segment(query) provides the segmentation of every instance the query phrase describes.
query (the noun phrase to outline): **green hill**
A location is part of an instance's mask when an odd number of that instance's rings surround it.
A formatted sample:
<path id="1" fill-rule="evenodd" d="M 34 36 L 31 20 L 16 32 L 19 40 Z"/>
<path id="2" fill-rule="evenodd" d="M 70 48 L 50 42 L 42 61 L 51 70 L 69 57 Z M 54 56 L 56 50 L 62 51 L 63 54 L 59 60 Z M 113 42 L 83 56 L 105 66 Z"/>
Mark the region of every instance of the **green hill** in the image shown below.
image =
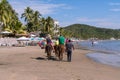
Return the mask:
<path id="1" fill-rule="evenodd" d="M 98 28 L 94 26 L 87 25 L 83 24 L 75 24 L 65 27 L 64 28 L 64 35 L 66 36 L 79 38 L 84 39 L 93 38 L 106 39 L 110 39 L 112 37 L 116 38 L 120 38 L 120 30 L 116 29 L 110 29 L 102 28 Z"/>

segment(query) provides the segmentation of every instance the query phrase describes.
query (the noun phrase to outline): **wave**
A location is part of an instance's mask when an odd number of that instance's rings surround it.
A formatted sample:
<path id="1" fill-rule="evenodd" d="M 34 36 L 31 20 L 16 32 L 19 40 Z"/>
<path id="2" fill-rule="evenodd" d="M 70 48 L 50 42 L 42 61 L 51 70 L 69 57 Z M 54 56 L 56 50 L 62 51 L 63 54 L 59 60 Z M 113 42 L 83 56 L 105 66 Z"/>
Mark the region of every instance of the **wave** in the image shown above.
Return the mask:
<path id="1" fill-rule="evenodd" d="M 92 42 L 87 41 L 81 42 L 79 45 L 85 48 L 90 50 L 94 50 L 94 53 L 89 53 L 86 55 L 87 57 L 92 59 L 97 62 L 104 64 L 111 65 L 111 66 L 120 67 L 120 41 L 118 40 L 113 40 L 115 41 L 106 40 L 108 41 L 104 40 L 106 41 L 99 41 L 96 45 L 95 43 L 93 47 L 91 43 Z"/>

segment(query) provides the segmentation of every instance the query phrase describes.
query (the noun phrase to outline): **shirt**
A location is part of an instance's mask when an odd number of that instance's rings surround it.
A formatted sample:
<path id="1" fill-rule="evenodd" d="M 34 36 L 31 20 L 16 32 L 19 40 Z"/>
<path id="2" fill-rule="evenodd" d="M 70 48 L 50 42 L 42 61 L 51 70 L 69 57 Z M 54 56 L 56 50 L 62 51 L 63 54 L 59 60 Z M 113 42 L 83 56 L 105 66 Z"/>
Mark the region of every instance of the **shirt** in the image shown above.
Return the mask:
<path id="1" fill-rule="evenodd" d="M 59 45 L 59 41 L 57 39 L 55 42 L 55 45 Z"/>
<path id="2" fill-rule="evenodd" d="M 46 40 L 47 44 L 51 44 L 52 42 L 50 38 L 47 38 Z"/>
<path id="3" fill-rule="evenodd" d="M 72 43 L 70 42 L 69 41 L 66 45 L 66 50 L 68 51 L 72 51 L 73 46 L 74 47 Z"/>
<path id="4" fill-rule="evenodd" d="M 63 46 L 65 42 L 65 38 L 62 36 L 60 36 L 59 39 L 59 44 L 63 44 Z"/>

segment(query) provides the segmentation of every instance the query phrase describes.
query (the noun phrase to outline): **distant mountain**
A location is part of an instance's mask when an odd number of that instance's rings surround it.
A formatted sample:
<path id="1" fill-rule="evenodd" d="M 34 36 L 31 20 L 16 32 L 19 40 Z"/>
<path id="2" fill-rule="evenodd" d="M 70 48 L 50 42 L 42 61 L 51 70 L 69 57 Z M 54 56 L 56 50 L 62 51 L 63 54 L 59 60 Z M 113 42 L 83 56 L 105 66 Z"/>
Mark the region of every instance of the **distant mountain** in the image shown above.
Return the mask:
<path id="1" fill-rule="evenodd" d="M 74 24 L 72 25 L 71 25 L 64 27 L 65 33 L 66 31 L 66 35 L 73 37 L 85 39 L 92 38 L 106 39 L 110 39 L 112 37 L 116 38 L 120 38 L 120 29 L 110 29 L 102 28 L 98 28 L 94 26 L 87 25 L 83 24 Z"/>

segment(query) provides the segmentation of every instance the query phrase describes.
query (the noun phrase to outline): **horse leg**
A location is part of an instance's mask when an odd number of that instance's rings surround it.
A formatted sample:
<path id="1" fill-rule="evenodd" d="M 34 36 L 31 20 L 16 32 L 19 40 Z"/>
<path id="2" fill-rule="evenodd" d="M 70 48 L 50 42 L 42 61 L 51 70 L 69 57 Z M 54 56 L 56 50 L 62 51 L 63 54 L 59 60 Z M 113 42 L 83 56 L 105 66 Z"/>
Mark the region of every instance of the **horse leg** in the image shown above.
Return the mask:
<path id="1" fill-rule="evenodd" d="M 49 45 L 48 50 L 49 58 L 51 58 L 51 52 L 52 50 L 51 45 Z"/>
<path id="2" fill-rule="evenodd" d="M 50 54 L 49 45 L 46 45 L 46 51 L 48 59 L 50 58 Z"/>
<path id="3" fill-rule="evenodd" d="M 57 49 L 57 46 L 55 44 L 54 48 L 55 52 L 55 56 L 58 57 L 57 51 L 58 53 Z"/>
<path id="4" fill-rule="evenodd" d="M 59 52 L 59 46 L 56 46 L 56 54 L 58 58 Z"/>
<path id="5" fill-rule="evenodd" d="M 49 56 L 51 59 L 51 54 L 52 48 L 50 44 L 49 49 Z"/>
<path id="6" fill-rule="evenodd" d="M 48 49 L 48 58 L 50 58 L 49 46 Z"/>
<path id="7" fill-rule="evenodd" d="M 59 48 L 58 51 L 59 49 L 58 53 L 59 51 L 58 56 L 59 60 L 61 60 L 61 45 L 59 45 Z"/>
<path id="8" fill-rule="evenodd" d="M 63 54 L 65 50 L 64 47 L 64 45 L 61 45 L 60 57 L 60 60 L 63 60 Z"/>

